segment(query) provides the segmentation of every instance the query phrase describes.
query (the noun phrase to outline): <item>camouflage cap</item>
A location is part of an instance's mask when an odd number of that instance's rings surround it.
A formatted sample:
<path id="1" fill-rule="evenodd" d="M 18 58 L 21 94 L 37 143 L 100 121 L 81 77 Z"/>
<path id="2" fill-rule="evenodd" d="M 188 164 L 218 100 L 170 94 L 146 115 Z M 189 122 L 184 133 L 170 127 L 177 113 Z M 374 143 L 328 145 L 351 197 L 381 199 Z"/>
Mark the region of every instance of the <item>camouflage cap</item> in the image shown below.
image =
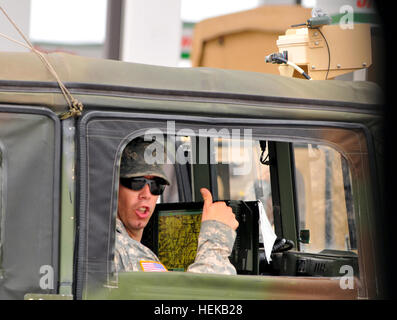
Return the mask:
<path id="1" fill-rule="evenodd" d="M 120 167 L 120 178 L 128 178 L 152 175 L 161 178 L 165 180 L 166 184 L 170 185 L 170 181 L 164 172 L 161 164 L 155 162 L 152 164 L 145 160 L 145 150 L 150 146 L 149 152 L 152 151 L 153 158 L 156 156 L 156 152 L 160 150 L 163 151 L 163 146 L 154 141 L 146 141 L 142 138 L 139 137 L 131 141 L 125 148 L 122 155 Z"/>

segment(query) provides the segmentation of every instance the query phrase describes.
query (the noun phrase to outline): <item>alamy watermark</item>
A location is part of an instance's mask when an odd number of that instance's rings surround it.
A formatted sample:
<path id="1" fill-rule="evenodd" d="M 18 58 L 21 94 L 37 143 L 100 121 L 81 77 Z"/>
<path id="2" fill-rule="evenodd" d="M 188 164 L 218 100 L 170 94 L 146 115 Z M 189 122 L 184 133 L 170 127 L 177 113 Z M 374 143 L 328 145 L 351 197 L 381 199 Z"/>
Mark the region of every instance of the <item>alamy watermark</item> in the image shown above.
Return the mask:
<path id="1" fill-rule="evenodd" d="M 339 22 L 339 26 L 343 29 L 354 29 L 354 10 L 352 6 L 350 5 L 344 5 L 340 7 L 339 12 L 341 14 L 343 14 L 340 19 Z"/>
<path id="2" fill-rule="evenodd" d="M 348 265 L 345 265 L 341 266 L 339 273 L 345 275 L 341 276 L 339 284 L 341 289 L 345 290 L 348 289 L 354 289 L 354 270 L 352 266 Z"/>
<path id="3" fill-rule="evenodd" d="M 200 129 L 196 132 L 189 128 L 183 128 L 176 131 L 175 125 L 175 121 L 167 121 L 167 127 L 165 132 L 158 128 L 153 128 L 146 131 L 144 135 L 144 141 L 150 141 L 154 140 L 156 141 L 146 148 L 144 155 L 145 163 L 152 164 L 184 164 L 188 163 L 195 164 L 214 164 L 218 163 L 218 157 L 212 153 L 215 147 L 215 142 L 218 147 L 220 141 L 221 162 L 225 162 L 225 159 L 243 159 L 241 166 L 233 166 L 233 175 L 246 175 L 251 171 L 252 163 L 251 159 L 252 155 L 252 129 L 232 129 L 222 128 L 218 130 L 214 128 L 208 129 Z M 189 139 L 181 139 L 178 147 L 176 147 L 176 137 L 189 137 Z M 208 143 L 208 138 L 211 138 Z"/>
<path id="4" fill-rule="evenodd" d="M 42 265 L 39 270 L 39 272 L 41 276 L 39 281 L 39 285 L 41 289 L 46 290 L 51 289 L 49 290 L 54 289 L 54 270 L 52 266 L 48 265 Z"/>

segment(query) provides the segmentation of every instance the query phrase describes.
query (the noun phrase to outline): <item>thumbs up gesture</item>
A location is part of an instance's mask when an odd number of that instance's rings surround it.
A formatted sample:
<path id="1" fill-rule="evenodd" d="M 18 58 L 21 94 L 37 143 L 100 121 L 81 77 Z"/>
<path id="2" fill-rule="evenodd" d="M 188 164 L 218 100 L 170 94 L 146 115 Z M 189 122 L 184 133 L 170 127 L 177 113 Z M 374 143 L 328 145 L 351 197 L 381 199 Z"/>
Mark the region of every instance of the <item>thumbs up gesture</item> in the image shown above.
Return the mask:
<path id="1" fill-rule="evenodd" d="M 225 204 L 225 202 L 221 201 L 217 202 L 213 202 L 212 193 L 207 189 L 203 187 L 200 191 L 204 200 L 204 203 L 202 217 L 202 221 L 209 220 L 215 220 L 224 223 L 230 227 L 234 230 L 236 230 L 239 224 L 235 217 L 235 215 L 230 207 Z"/>

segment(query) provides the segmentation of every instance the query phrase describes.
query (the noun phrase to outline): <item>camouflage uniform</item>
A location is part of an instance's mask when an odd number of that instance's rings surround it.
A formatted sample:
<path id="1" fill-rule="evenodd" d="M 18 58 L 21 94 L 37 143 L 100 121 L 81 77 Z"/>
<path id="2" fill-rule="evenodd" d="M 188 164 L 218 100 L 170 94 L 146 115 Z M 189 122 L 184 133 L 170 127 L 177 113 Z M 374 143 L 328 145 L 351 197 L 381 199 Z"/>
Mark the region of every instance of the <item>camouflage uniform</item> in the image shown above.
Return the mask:
<path id="1" fill-rule="evenodd" d="M 129 236 L 122 222 L 117 217 L 116 222 L 116 233 L 115 256 L 114 258 L 115 268 L 116 271 L 142 271 L 139 261 L 144 260 L 155 261 L 159 261 L 158 257 L 148 248 L 139 242 Z"/>
<path id="2" fill-rule="evenodd" d="M 198 247 L 195 262 L 188 267 L 188 272 L 203 273 L 232 274 L 236 274 L 236 269 L 230 262 L 228 258 L 231 254 L 236 236 L 236 231 L 221 222 L 213 220 L 207 220 L 202 222 L 198 241 Z"/>
<path id="3" fill-rule="evenodd" d="M 202 222 L 198 242 L 197 254 L 194 263 L 189 266 L 187 271 L 191 272 L 202 273 L 236 274 L 236 270 L 230 262 L 228 258 L 232 251 L 236 233 L 232 228 L 220 222 L 212 220 Z M 149 164 L 145 160 L 144 155 L 161 156 L 161 147 L 155 142 L 147 142 L 140 138 L 131 141 L 126 147 L 123 152 L 120 167 L 120 177 L 127 178 L 149 175 L 160 177 L 169 185 L 171 185 L 161 166 L 157 163 Z M 139 242 L 130 237 L 121 221 L 117 218 L 116 225 L 116 234 L 115 255 L 114 259 L 115 271 L 142 271 L 140 261 L 153 261 L 160 262 L 157 256 L 148 248 Z M 160 154 L 155 153 L 160 150 Z M 148 150 L 145 149 L 150 146 Z"/>
<path id="4" fill-rule="evenodd" d="M 201 223 L 201 227 L 198 242 L 197 254 L 194 263 L 189 266 L 187 271 L 197 273 L 236 274 L 236 270 L 227 257 L 231 254 L 236 235 L 234 230 L 221 222 L 213 220 L 208 220 Z M 140 260 L 147 260 L 160 262 L 157 256 L 148 248 L 139 242 L 131 238 L 128 234 L 122 222 L 117 218 L 116 227 L 116 242 L 114 263 L 116 271 L 142 271 L 140 264 Z"/>

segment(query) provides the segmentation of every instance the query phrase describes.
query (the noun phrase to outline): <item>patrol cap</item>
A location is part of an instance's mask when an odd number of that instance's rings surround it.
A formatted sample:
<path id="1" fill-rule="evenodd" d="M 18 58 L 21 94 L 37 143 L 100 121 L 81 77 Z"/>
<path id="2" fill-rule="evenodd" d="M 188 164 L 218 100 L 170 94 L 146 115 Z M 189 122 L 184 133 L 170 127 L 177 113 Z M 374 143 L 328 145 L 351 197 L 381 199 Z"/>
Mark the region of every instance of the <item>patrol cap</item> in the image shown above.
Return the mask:
<path id="1" fill-rule="evenodd" d="M 162 145 L 155 141 L 145 141 L 142 137 L 138 137 L 130 142 L 125 148 L 122 154 L 120 168 L 120 178 L 128 178 L 144 176 L 150 175 L 155 176 L 161 178 L 165 181 L 167 185 L 170 185 L 170 181 L 164 172 L 162 164 L 155 162 L 153 164 L 149 163 L 145 160 L 145 149 L 151 145 L 151 149 L 153 149 L 153 157 L 157 149 L 165 152 Z M 153 143 L 158 145 L 152 145 Z"/>

